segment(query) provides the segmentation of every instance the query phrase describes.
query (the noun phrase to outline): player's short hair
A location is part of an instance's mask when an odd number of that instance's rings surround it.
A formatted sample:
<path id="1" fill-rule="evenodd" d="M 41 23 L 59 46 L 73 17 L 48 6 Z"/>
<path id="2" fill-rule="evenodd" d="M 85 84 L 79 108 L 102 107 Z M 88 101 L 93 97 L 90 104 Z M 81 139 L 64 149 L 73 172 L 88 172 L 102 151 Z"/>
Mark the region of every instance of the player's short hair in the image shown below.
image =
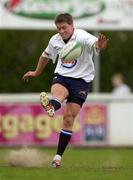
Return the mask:
<path id="1" fill-rule="evenodd" d="M 73 24 L 73 19 L 72 15 L 71 15 L 68 13 L 61 13 L 63 14 L 58 14 L 55 18 L 55 24 L 59 23 L 63 23 L 64 22 L 70 24 L 70 25 Z"/>

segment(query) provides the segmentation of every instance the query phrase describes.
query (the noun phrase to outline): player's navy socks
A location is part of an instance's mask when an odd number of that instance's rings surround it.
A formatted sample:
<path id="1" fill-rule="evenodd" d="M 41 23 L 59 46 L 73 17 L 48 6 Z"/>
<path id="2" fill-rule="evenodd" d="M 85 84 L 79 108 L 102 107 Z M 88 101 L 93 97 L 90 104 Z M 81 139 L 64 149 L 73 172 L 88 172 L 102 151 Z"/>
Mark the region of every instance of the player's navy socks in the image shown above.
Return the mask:
<path id="1" fill-rule="evenodd" d="M 61 105 L 61 103 L 56 99 L 50 99 L 49 103 L 50 102 L 51 105 L 52 103 L 52 107 L 53 106 L 55 111 L 59 109 L 60 109 Z"/>
<path id="2" fill-rule="evenodd" d="M 70 131 L 62 129 L 60 133 L 58 145 L 57 152 L 56 154 L 60 155 L 61 156 L 62 156 L 70 140 L 72 135 L 72 131 Z"/>

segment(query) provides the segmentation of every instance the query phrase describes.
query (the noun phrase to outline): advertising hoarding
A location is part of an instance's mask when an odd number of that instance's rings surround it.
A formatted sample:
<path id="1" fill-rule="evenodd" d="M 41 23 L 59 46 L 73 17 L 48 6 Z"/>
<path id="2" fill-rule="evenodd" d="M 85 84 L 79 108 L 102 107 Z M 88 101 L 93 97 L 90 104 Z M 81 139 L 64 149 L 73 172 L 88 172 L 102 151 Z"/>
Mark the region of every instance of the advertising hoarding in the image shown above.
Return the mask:
<path id="1" fill-rule="evenodd" d="M 28 104 L 30 103 L 21 103 L 23 104 L 15 103 L 9 104 L 0 104 L 0 145 L 28 145 L 51 146 L 56 145 L 58 141 L 58 137 L 62 124 L 64 109 L 64 107 L 57 111 L 55 117 L 52 119 L 48 116 L 40 105 L 36 103 Z M 102 104 L 98 105 L 93 103 L 93 105 L 86 103 L 78 115 L 75 120 L 73 131 L 73 136 L 72 136 L 70 144 L 79 146 L 100 145 L 107 145 L 107 109 L 106 105 Z"/>

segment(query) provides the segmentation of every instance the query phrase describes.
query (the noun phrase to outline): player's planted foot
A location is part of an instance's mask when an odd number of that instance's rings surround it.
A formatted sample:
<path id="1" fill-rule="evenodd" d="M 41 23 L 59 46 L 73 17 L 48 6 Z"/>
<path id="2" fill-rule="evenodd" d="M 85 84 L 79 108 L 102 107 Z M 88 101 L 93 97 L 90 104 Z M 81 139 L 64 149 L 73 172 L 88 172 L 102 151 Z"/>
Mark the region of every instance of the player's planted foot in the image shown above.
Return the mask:
<path id="1" fill-rule="evenodd" d="M 54 111 L 54 107 L 50 104 L 48 96 L 46 92 L 41 92 L 40 95 L 40 100 L 41 104 L 50 117 L 53 117 L 55 113 Z"/>
<path id="2" fill-rule="evenodd" d="M 61 156 L 59 155 L 55 155 L 55 156 L 52 162 L 52 167 L 55 168 L 59 168 L 61 165 Z"/>

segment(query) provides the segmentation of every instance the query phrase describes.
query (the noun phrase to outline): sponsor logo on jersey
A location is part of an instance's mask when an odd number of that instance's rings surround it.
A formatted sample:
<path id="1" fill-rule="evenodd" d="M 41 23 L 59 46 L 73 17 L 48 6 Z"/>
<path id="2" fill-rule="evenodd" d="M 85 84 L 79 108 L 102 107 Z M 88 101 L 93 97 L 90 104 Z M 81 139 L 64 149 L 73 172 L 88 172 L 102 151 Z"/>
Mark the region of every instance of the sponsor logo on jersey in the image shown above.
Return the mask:
<path id="1" fill-rule="evenodd" d="M 72 68 L 77 64 L 77 60 L 69 60 L 71 61 L 63 62 L 63 60 L 61 65 L 66 68 Z"/>
<path id="2" fill-rule="evenodd" d="M 75 0 L 71 1 L 65 0 L 41 0 L 2 0 L 2 2 L 7 10 L 17 15 L 25 16 L 34 18 L 43 19 L 49 19 L 53 20 L 57 14 L 64 12 L 67 12 L 71 14 L 75 18 L 80 18 L 90 16 L 92 16 L 99 13 L 103 10 L 105 6 L 103 0 Z"/>

